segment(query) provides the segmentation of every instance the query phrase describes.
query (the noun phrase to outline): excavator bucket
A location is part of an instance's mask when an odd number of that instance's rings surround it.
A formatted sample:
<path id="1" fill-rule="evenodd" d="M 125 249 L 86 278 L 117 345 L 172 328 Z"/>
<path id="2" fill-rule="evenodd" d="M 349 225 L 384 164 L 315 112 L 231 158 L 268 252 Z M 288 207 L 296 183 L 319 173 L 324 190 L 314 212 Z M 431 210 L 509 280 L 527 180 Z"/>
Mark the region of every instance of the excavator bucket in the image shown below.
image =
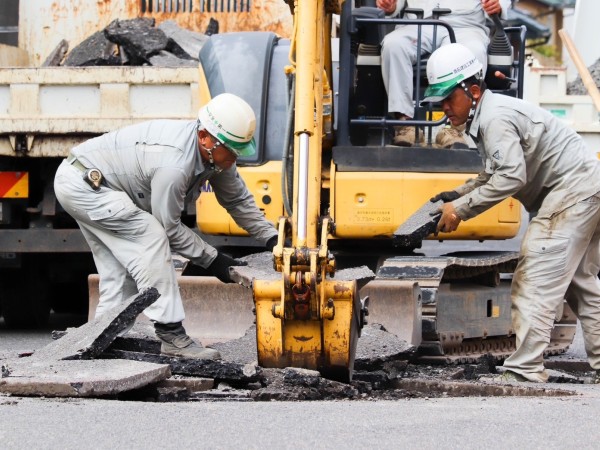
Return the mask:
<path id="1" fill-rule="evenodd" d="M 281 368 L 291 366 L 317 370 L 328 378 L 345 382 L 351 381 L 357 342 L 363 322 L 361 303 L 358 295 L 355 281 L 340 281 L 326 280 L 321 282 L 318 287 L 327 303 L 320 308 L 322 318 L 287 318 L 278 313 L 278 307 L 282 304 L 283 288 L 283 280 L 254 281 L 254 300 L 256 307 L 257 349 L 259 366 Z M 285 303 L 284 307 L 290 315 L 294 316 L 293 300 Z"/>

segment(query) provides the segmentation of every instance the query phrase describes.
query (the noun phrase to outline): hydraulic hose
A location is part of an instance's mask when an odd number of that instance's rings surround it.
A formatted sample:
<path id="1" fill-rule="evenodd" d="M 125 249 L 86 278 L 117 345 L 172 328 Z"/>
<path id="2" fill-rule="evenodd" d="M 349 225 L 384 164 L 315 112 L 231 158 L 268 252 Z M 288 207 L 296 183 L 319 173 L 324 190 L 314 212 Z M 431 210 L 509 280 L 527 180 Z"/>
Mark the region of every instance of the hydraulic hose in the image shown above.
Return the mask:
<path id="1" fill-rule="evenodd" d="M 288 90 L 288 106 L 282 156 L 281 187 L 285 211 L 290 218 L 293 211 L 291 205 L 290 194 L 293 189 L 290 185 L 293 178 L 291 173 L 293 169 L 289 169 L 289 157 L 293 123 L 295 102 L 295 76 L 293 72 L 289 73 L 287 78 Z"/>

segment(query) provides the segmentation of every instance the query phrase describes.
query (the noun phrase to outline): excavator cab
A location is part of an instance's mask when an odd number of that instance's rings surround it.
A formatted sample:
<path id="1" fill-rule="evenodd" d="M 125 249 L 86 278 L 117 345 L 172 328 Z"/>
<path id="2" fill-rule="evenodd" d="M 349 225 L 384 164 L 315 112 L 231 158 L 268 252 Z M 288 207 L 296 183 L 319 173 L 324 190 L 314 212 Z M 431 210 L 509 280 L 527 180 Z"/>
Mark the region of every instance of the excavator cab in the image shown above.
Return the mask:
<path id="1" fill-rule="evenodd" d="M 386 18 L 383 11 L 373 6 L 371 1 L 364 1 L 351 8 L 349 2 L 343 12 L 341 22 L 341 34 L 349 36 L 340 38 L 340 66 L 349 68 L 346 74 L 350 80 L 340 79 L 338 118 L 338 143 L 343 143 L 347 139 L 353 146 L 367 146 L 386 145 L 390 143 L 394 125 L 414 125 L 425 132 L 425 146 L 431 146 L 436 128 L 443 126 L 446 120 L 442 112 L 433 105 L 422 106 L 421 101 L 427 84 L 426 67 L 430 53 L 424 51 L 417 40 L 417 60 L 413 67 L 413 80 L 415 109 L 412 121 L 400 122 L 387 113 L 387 97 L 381 73 L 381 43 L 385 35 L 393 30 L 398 25 L 413 26 L 419 30 L 432 27 L 435 33 L 441 29 L 446 30 L 451 42 L 456 42 L 454 30 L 444 20 L 444 15 L 451 13 L 449 9 L 435 8 L 431 18 L 423 19 L 423 10 L 406 8 L 400 18 Z M 488 51 L 488 69 L 484 77 L 489 90 L 522 99 L 525 55 L 526 26 L 512 27 L 502 27 L 500 32 L 495 31 L 502 23 L 492 22 L 492 37 Z M 499 49 L 494 37 L 500 33 L 505 34 L 509 47 L 509 58 L 498 64 L 498 59 L 506 55 L 506 47 Z M 344 88 L 345 82 L 353 89 Z M 405 18 L 408 13 L 414 19 Z M 498 70 L 502 75 L 496 77 Z"/>

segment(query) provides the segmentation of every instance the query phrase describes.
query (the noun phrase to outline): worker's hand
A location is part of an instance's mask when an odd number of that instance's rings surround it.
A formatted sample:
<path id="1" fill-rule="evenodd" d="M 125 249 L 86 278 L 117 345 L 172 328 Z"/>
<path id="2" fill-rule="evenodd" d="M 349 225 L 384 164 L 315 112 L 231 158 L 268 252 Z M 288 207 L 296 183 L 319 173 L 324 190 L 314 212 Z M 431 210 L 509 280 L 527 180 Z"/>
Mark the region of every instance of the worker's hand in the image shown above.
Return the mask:
<path id="1" fill-rule="evenodd" d="M 437 225 L 437 232 L 452 232 L 456 230 L 458 226 L 462 219 L 457 214 L 453 204 L 450 202 L 442 204 L 440 209 L 430 214 L 435 215 L 441 212 L 441 216 Z"/>
<path id="2" fill-rule="evenodd" d="M 485 12 L 489 15 L 498 14 L 499 16 L 502 12 L 502 8 L 499 0 L 481 0 L 482 6 Z"/>
<path id="3" fill-rule="evenodd" d="M 229 269 L 233 266 L 247 266 L 247 262 L 237 259 L 232 258 L 224 253 L 218 252 L 217 256 L 213 262 L 208 266 L 207 270 L 221 281 L 225 283 L 232 283 L 235 281 L 231 279 Z"/>
<path id="4" fill-rule="evenodd" d="M 445 191 L 440 193 L 436 195 L 430 199 L 430 202 L 434 203 L 440 200 L 441 200 L 445 203 L 453 201 L 459 198 L 460 196 L 456 191 L 452 190 L 453 191 Z"/>
<path id="5" fill-rule="evenodd" d="M 382 9 L 387 15 L 394 13 L 396 8 L 397 2 L 397 0 L 377 0 L 376 2 L 376 6 L 380 9 Z"/>

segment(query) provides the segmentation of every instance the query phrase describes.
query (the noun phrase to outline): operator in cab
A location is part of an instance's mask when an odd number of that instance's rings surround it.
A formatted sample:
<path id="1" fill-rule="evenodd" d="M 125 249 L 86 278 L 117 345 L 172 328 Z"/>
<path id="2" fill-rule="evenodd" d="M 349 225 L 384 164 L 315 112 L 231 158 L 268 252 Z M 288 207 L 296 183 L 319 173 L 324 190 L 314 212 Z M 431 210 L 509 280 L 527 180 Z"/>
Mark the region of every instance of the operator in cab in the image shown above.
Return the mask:
<path id="1" fill-rule="evenodd" d="M 442 26 L 419 26 L 399 23 L 394 30 L 385 36 L 382 43 L 382 75 L 388 98 L 388 112 L 398 120 L 411 120 L 414 115 L 413 88 L 413 66 L 417 61 L 417 49 L 420 35 L 421 51 L 425 54 L 431 53 L 434 49 L 451 42 L 447 29 Z M 448 10 L 449 14 L 445 14 L 439 18 L 452 27 L 457 41 L 468 47 L 484 65 L 483 71 L 485 75 L 490 31 L 486 23 L 486 17 L 497 14 L 505 18 L 511 3 L 509 0 L 376 0 L 376 5 L 385 12 L 388 17 L 396 17 L 403 13 L 402 17 L 406 19 L 417 19 L 415 14 L 404 12 L 405 8 L 409 8 L 423 11 L 423 18 L 431 19 L 435 8 Z M 459 147 L 467 147 L 462 128 L 444 127 L 436 135 L 436 146 L 444 148 Z M 424 132 L 417 136 L 414 126 L 400 126 L 394 126 L 393 145 L 407 146 L 423 144 Z"/>
<path id="2" fill-rule="evenodd" d="M 600 382 L 600 216 L 600 162 L 576 132 L 545 110 L 520 99 L 494 93 L 486 89 L 481 69 L 482 65 L 467 47 L 457 43 L 441 47 L 432 54 L 427 65 L 428 86 L 423 101 L 441 103 L 444 112 L 454 127 L 466 123 L 466 131 L 477 145 L 484 167 L 477 177 L 452 190 L 435 195 L 431 201 L 444 200 L 437 229 L 442 232 L 455 232 L 461 221 L 471 219 L 511 196 L 520 201 L 528 211 L 537 213 L 529 224 L 521 245 L 519 258 L 511 286 L 512 323 L 516 339 L 516 351 L 503 362 L 505 370 L 499 381 L 520 381 L 545 382 L 549 379 L 543 361 L 543 355 L 548 346 L 555 319 L 560 319 L 564 298 L 582 324 L 586 352 L 591 366 L 596 371 L 595 382 Z"/>
<path id="3" fill-rule="evenodd" d="M 209 181 L 218 201 L 241 227 L 272 251 L 277 241 L 277 231 L 260 210 L 236 168 L 237 157 L 254 155 L 256 148 L 254 138 L 256 119 L 252 108 L 240 97 L 225 93 L 215 97 L 199 111 L 197 120 L 153 120 L 126 127 L 89 140 L 73 148 L 56 173 L 54 185 L 56 196 L 62 206 L 77 222 L 92 252 L 100 279 L 100 295 L 96 317 L 149 287 L 155 287 L 160 294 L 158 300 L 144 311 L 153 323 L 163 355 L 202 359 L 217 359 L 221 356 L 216 350 L 203 347 L 188 336 L 182 324 L 185 315 L 172 258 L 172 250 L 227 283 L 231 281 L 229 267 L 246 264 L 218 251 L 181 222 L 181 216 L 187 195 L 198 194 L 200 186 Z"/>

